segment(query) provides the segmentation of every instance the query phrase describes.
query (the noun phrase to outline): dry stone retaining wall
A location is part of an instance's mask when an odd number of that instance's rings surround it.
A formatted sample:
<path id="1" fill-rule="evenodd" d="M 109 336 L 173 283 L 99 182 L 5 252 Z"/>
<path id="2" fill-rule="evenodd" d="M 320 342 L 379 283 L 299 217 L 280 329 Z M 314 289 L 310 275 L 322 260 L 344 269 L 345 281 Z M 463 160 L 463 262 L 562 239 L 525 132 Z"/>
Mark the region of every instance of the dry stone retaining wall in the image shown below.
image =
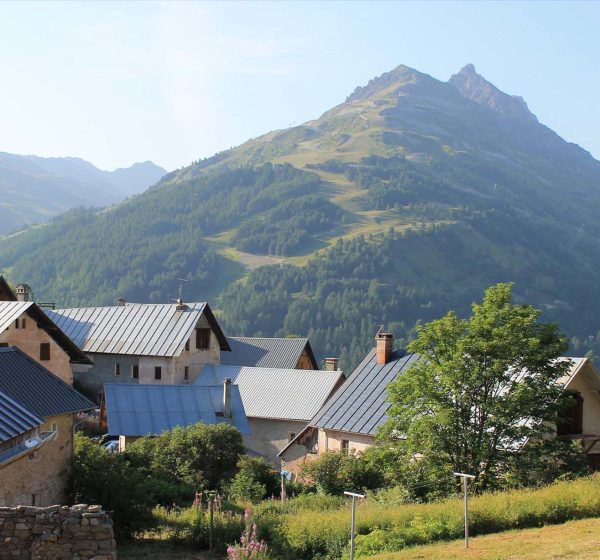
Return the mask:
<path id="1" fill-rule="evenodd" d="M 101 506 L 80 504 L 70 507 L 58 505 L 44 508 L 23 506 L 12 507 L 0 507 L 0 560 L 116 560 L 116 546 L 113 533 L 113 523 L 107 513 L 102 510 Z"/>

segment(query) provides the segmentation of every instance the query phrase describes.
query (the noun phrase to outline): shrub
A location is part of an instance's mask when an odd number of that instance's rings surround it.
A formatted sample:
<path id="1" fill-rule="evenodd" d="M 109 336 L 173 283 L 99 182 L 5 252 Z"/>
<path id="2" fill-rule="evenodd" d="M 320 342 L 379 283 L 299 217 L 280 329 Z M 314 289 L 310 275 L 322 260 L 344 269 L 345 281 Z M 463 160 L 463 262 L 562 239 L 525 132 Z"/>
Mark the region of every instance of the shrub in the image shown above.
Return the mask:
<path id="1" fill-rule="evenodd" d="M 179 427 L 155 437 L 143 437 L 128 446 L 127 457 L 133 465 L 148 476 L 176 484 L 180 489 L 180 493 L 189 496 L 190 501 L 194 491 L 205 488 L 214 489 L 224 486 L 235 474 L 238 461 L 243 452 L 242 436 L 235 427 L 222 423 L 211 425 L 201 423 L 184 428 Z"/>
<path id="2" fill-rule="evenodd" d="M 279 486 L 279 476 L 264 459 L 255 457 L 243 456 L 239 460 L 237 466 L 239 470 L 232 482 L 229 488 L 229 493 L 232 499 L 239 500 L 245 502 L 257 503 L 267 497 L 279 495 L 280 491 Z"/>
<path id="3" fill-rule="evenodd" d="M 71 474 L 71 491 L 73 503 L 101 504 L 105 509 L 112 512 L 115 534 L 119 540 L 130 538 L 137 532 L 147 529 L 153 525 L 151 492 L 152 484 L 125 461 L 123 456 L 110 454 L 107 450 L 80 434 L 76 434 L 74 442 L 73 466 Z"/>
<path id="4" fill-rule="evenodd" d="M 313 480 L 318 492 L 328 494 L 341 494 L 345 491 L 361 491 L 378 487 L 382 483 L 382 479 L 377 469 L 360 455 L 346 454 L 336 451 L 323 453 L 318 459 L 305 463 L 304 474 Z"/>

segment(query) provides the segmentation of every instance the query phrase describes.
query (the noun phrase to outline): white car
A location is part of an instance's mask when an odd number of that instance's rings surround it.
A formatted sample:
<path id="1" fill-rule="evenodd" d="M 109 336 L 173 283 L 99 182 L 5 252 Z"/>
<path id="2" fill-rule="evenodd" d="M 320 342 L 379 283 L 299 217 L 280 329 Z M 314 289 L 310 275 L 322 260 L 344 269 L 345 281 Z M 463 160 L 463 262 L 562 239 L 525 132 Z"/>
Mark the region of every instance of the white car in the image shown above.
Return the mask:
<path id="1" fill-rule="evenodd" d="M 118 453 L 119 451 L 119 442 L 116 440 L 111 440 L 101 445 L 105 449 L 110 453 Z"/>

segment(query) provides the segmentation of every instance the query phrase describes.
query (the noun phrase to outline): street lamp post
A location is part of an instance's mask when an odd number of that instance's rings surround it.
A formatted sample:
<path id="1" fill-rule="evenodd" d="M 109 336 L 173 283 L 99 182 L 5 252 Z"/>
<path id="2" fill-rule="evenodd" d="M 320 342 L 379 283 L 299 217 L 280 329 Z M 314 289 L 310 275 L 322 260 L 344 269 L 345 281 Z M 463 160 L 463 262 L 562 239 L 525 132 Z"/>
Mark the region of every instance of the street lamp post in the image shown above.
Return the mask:
<path id="1" fill-rule="evenodd" d="M 467 474 L 455 472 L 454 475 L 458 477 L 462 478 L 463 482 L 464 498 L 464 521 L 465 543 L 465 548 L 469 548 L 469 533 L 468 510 L 468 479 L 474 479 L 476 476 Z"/>
<path id="2" fill-rule="evenodd" d="M 344 495 L 351 496 L 352 498 L 352 506 L 351 529 L 351 541 L 350 556 L 350 560 L 354 560 L 354 548 L 355 526 L 355 518 L 356 498 L 363 499 L 365 498 L 365 495 L 351 492 L 344 491 Z"/>

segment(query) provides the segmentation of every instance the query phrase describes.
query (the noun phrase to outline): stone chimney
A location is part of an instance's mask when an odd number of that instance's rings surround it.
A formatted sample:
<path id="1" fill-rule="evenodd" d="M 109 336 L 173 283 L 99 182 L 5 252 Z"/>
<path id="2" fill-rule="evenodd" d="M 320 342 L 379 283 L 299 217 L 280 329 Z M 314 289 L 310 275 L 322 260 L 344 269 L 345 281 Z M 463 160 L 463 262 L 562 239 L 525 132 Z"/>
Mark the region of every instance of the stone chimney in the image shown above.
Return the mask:
<path id="1" fill-rule="evenodd" d="M 18 284 L 15 289 L 16 296 L 18 301 L 22 301 L 27 302 L 32 301 L 32 290 L 30 286 L 26 284 Z"/>
<path id="2" fill-rule="evenodd" d="M 225 378 L 223 386 L 223 418 L 231 418 L 231 378 Z"/>
<path id="3" fill-rule="evenodd" d="M 376 356 L 377 364 L 383 365 L 388 363 L 393 352 L 394 342 L 394 337 L 392 333 L 378 332 L 375 338 L 376 340 Z"/>
<path id="4" fill-rule="evenodd" d="M 124 297 L 121 297 L 117 300 L 116 305 L 119 306 L 124 306 L 126 305 L 126 301 Z"/>
<path id="5" fill-rule="evenodd" d="M 340 359 L 331 357 L 325 359 L 325 370 L 328 371 L 335 371 L 339 370 L 338 363 L 339 365 L 339 360 Z"/>

